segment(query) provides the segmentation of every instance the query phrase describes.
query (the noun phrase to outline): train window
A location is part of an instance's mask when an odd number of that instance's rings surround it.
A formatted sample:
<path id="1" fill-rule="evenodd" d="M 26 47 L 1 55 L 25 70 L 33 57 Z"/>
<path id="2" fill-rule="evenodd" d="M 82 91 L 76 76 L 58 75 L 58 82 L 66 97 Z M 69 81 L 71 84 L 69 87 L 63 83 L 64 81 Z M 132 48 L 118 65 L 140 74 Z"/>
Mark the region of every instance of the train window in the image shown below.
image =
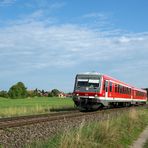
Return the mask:
<path id="1" fill-rule="evenodd" d="M 112 92 L 112 82 L 110 82 L 110 92 Z"/>
<path id="2" fill-rule="evenodd" d="M 119 85 L 119 93 L 122 93 L 123 92 L 122 87 L 123 86 Z"/>
<path id="3" fill-rule="evenodd" d="M 121 87 L 121 93 L 123 94 L 124 93 L 124 89 L 122 85 Z"/>
<path id="4" fill-rule="evenodd" d="M 117 85 L 117 84 L 115 84 L 115 92 L 117 92 L 117 88 L 118 90 Z"/>
<path id="5" fill-rule="evenodd" d="M 131 89 L 129 89 L 129 93 L 131 94 Z"/>
<path id="6" fill-rule="evenodd" d="M 120 85 L 118 85 L 118 93 L 120 93 Z"/>
<path id="7" fill-rule="evenodd" d="M 119 93 L 121 93 L 121 86 L 119 84 Z"/>
<path id="8" fill-rule="evenodd" d="M 130 91 L 128 87 L 128 94 L 130 94 Z"/>
<path id="9" fill-rule="evenodd" d="M 121 92 L 121 87 L 122 86 L 118 85 L 118 90 L 120 94 Z"/>
<path id="10" fill-rule="evenodd" d="M 127 94 L 127 87 L 125 87 L 125 94 Z"/>
<path id="11" fill-rule="evenodd" d="M 105 91 L 108 92 L 108 81 L 105 81 Z"/>
<path id="12" fill-rule="evenodd" d="M 145 94 L 143 92 L 137 91 L 136 92 L 136 96 L 145 96 Z"/>
<path id="13" fill-rule="evenodd" d="M 123 95 L 123 86 L 121 86 L 121 92 Z"/>
<path id="14" fill-rule="evenodd" d="M 127 89 L 127 94 L 129 94 L 128 90 L 128 86 Z"/>
<path id="15" fill-rule="evenodd" d="M 125 87 L 123 85 L 123 94 L 125 94 Z"/>
<path id="16" fill-rule="evenodd" d="M 118 91 L 119 94 L 119 89 L 120 89 L 119 86 L 119 84 L 117 88 L 119 88 L 117 89 Z"/>
<path id="17" fill-rule="evenodd" d="M 124 87 L 124 94 L 126 94 L 126 87 Z"/>
<path id="18" fill-rule="evenodd" d="M 126 86 L 126 94 L 128 94 L 128 88 Z"/>

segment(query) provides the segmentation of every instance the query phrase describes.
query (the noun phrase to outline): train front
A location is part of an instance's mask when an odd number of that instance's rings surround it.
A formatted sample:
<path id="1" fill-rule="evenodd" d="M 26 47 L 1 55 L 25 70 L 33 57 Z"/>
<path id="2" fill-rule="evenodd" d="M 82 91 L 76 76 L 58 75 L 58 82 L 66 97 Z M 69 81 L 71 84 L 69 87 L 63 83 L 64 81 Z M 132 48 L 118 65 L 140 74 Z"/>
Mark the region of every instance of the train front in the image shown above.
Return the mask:
<path id="1" fill-rule="evenodd" d="M 100 94 L 101 80 L 101 75 L 98 73 L 87 73 L 83 74 L 80 74 L 76 75 L 75 82 L 74 90 L 73 95 L 73 101 L 74 101 L 76 106 L 79 107 L 80 110 L 92 110 L 97 109 L 102 106 L 102 105 L 98 99 Z"/>

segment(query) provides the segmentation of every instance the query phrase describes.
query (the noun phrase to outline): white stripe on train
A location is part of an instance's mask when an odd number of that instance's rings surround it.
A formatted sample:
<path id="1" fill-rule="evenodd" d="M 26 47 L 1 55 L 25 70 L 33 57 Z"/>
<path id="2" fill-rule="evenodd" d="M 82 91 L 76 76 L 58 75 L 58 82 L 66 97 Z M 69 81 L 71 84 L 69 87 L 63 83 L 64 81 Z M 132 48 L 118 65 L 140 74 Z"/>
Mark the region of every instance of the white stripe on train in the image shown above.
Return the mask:
<path id="1" fill-rule="evenodd" d="M 107 98 L 103 97 L 98 97 L 97 99 L 105 101 L 120 101 L 127 102 L 125 101 L 132 102 L 136 102 L 141 101 L 139 102 L 148 101 L 143 99 L 138 99 L 124 98 L 113 98 L 105 97 Z"/>
<path id="2" fill-rule="evenodd" d="M 119 98 L 105 97 L 101 97 L 87 96 L 78 96 L 81 98 L 91 98 L 89 99 L 94 98 L 95 98 L 101 101 L 109 101 L 112 102 L 110 101 L 116 102 L 114 101 L 121 102 L 146 102 L 147 100 L 142 99 L 138 99 L 124 98 Z"/>

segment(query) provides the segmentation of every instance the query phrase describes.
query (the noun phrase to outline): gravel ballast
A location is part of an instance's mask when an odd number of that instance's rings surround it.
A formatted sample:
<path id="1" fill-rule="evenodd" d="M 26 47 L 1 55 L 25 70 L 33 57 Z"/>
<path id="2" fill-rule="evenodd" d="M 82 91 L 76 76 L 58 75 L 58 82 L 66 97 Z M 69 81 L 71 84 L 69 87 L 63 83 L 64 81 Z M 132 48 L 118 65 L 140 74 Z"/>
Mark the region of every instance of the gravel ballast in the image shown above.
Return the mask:
<path id="1" fill-rule="evenodd" d="M 87 115 L 87 112 L 85 116 L 81 117 L 76 117 L 68 119 L 57 120 L 53 121 L 45 122 L 29 125 L 19 127 L 9 128 L 1 130 L 0 131 L 0 143 L 2 146 L 3 147 L 18 148 L 23 147 L 28 144 L 33 142 L 34 141 L 41 141 L 49 139 L 51 137 L 52 137 L 59 132 L 65 129 L 70 128 L 77 127 L 85 120 L 86 124 L 88 122 L 104 120 L 111 118 L 114 116 L 121 116 L 119 115 L 123 112 L 125 112 L 125 110 L 121 110 L 121 111 L 117 109 L 118 110 L 114 111 L 109 112 L 109 111 L 91 115 Z"/>

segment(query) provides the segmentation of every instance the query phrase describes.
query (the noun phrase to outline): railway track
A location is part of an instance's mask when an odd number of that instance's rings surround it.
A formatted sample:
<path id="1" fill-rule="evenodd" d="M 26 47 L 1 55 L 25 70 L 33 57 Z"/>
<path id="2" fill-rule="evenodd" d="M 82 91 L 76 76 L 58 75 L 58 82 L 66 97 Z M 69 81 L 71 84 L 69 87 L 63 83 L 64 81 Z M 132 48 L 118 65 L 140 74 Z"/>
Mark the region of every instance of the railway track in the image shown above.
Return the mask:
<path id="1" fill-rule="evenodd" d="M 81 114 L 80 112 L 76 111 L 70 111 L 70 112 L 54 113 L 47 114 L 33 115 L 25 116 L 15 117 L 1 118 L 0 121 L 0 129 L 15 127 L 16 127 L 32 124 L 43 122 L 58 120 L 63 119 L 67 117 Z"/>
<path id="2" fill-rule="evenodd" d="M 58 120 L 63 120 L 71 118 L 79 117 L 84 116 L 88 116 L 97 114 L 101 114 L 113 112 L 122 111 L 128 110 L 132 108 L 136 108 L 134 107 L 123 107 L 125 108 L 121 108 L 105 109 L 93 112 L 84 112 L 74 111 L 58 113 L 47 114 L 35 115 L 25 116 L 17 117 L 5 118 L 1 118 L 0 121 L 0 129 L 10 128 L 14 127 L 18 127 L 27 125 L 40 123 L 43 122 L 48 122 Z"/>

